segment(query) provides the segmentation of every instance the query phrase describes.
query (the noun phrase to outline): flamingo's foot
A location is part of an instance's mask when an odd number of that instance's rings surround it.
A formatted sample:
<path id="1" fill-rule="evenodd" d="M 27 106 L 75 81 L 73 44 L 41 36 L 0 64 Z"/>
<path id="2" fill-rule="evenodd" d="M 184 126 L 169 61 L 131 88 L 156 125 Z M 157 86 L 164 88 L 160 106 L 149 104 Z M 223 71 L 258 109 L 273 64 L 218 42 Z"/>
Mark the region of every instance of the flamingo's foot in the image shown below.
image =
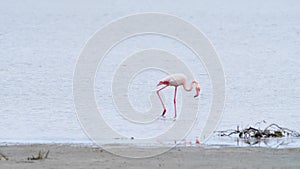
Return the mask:
<path id="1" fill-rule="evenodd" d="M 165 117 L 166 110 L 165 108 L 162 114 L 163 117 Z"/>

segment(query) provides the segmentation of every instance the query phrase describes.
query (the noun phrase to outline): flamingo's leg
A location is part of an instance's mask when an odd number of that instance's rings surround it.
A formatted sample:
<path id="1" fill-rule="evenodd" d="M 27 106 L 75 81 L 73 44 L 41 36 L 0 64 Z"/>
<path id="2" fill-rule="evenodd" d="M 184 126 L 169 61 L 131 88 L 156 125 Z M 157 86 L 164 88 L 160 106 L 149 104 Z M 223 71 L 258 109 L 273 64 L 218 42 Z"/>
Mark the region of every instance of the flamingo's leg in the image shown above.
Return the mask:
<path id="1" fill-rule="evenodd" d="M 177 116 L 176 107 L 176 98 L 177 90 L 177 86 L 175 86 L 174 99 L 174 111 L 175 113 L 174 118 L 178 117 Z"/>
<path id="2" fill-rule="evenodd" d="M 166 112 L 166 108 L 163 102 L 159 93 L 159 92 L 169 86 L 166 86 L 168 85 L 165 86 L 160 89 L 156 91 L 159 98 L 164 109 L 163 114 L 162 112 L 162 116 L 164 116 Z"/>

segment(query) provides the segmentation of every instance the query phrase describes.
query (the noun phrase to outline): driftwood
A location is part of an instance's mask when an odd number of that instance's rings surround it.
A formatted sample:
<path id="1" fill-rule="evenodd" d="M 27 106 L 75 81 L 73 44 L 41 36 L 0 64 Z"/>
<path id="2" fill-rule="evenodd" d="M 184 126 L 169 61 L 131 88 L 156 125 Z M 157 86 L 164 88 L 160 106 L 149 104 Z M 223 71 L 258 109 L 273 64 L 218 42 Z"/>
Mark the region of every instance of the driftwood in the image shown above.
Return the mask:
<path id="1" fill-rule="evenodd" d="M 240 130 L 238 125 L 236 130 L 233 130 L 217 131 L 214 133 L 218 133 L 219 136 L 225 136 L 238 135 L 239 138 L 246 139 L 254 138 L 258 139 L 262 138 L 281 137 L 300 137 L 300 133 L 290 129 L 282 127 L 274 123 L 272 123 L 263 129 L 252 127 L 251 126 L 241 130 Z"/>
<path id="2" fill-rule="evenodd" d="M 49 150 L 46 152 L 39 151 L 38 155 L 36 156 L 32 155 L 32 157 L 29 157 L 26 159 L 31 160 L 42 160 L 48 158 L 49 153 L 50 151 Z"/>

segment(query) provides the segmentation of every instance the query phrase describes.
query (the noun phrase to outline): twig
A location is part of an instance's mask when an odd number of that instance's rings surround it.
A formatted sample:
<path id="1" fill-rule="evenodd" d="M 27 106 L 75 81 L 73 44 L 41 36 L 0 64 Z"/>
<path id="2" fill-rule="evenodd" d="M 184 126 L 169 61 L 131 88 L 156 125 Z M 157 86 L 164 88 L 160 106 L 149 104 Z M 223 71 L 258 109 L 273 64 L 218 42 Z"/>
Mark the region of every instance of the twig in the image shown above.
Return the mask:
<path id="1" fill-rule="evenodd" d="M 45 159 L 49 158 L 48 157 L 48 153 L 49 155 L 50 150 L 48 150 L 45 156 Z"/>
<path id="2" fill-rule="evenodd" d="M 5 160 L 9 160 L 9 158 L 5 155 L 1 153 L 0 154 L 0 161 L 2 156 Z"/>

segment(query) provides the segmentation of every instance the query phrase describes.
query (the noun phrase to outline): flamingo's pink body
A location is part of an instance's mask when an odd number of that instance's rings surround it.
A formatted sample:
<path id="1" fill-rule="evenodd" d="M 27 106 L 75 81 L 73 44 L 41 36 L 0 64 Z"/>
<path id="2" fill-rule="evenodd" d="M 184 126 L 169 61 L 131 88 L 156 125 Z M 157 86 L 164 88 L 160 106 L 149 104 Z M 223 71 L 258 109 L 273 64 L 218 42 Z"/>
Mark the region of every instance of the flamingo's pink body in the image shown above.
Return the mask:
<path id="1" fill-rule="evenodd" d="M 168 76 L 162 80 L 157 84 L 157 86 L 162 85 L 166 85 L 158 90 L 157 91 L 158 96 L 161 102 L 164 109 L 162 116 L 164 116 L 166 112 L 166 108 L 159 94 L 159 92 L 169 86 L 173 86 L 175 87 L 174 98 L 174 113 L 175 113 L 174 117 L 175 119 L 177 115 L 176 110 L 176 101 L 177 87 L 182 85 L 183 87 L 186 91 L 190 91 L 193 89 L 193 85 L 196 84 L 196 95 L 193 97 L 197 97 L 198 96 L 200 91 L 200 87 L 199 83 L 195 80 L 192 81 L 189 87 L 188 88 L 186 83 L 187 81 L 187 80 L 186 76 L 183 74 L 178 73 L 180 74 L 173 74 Z"/>

